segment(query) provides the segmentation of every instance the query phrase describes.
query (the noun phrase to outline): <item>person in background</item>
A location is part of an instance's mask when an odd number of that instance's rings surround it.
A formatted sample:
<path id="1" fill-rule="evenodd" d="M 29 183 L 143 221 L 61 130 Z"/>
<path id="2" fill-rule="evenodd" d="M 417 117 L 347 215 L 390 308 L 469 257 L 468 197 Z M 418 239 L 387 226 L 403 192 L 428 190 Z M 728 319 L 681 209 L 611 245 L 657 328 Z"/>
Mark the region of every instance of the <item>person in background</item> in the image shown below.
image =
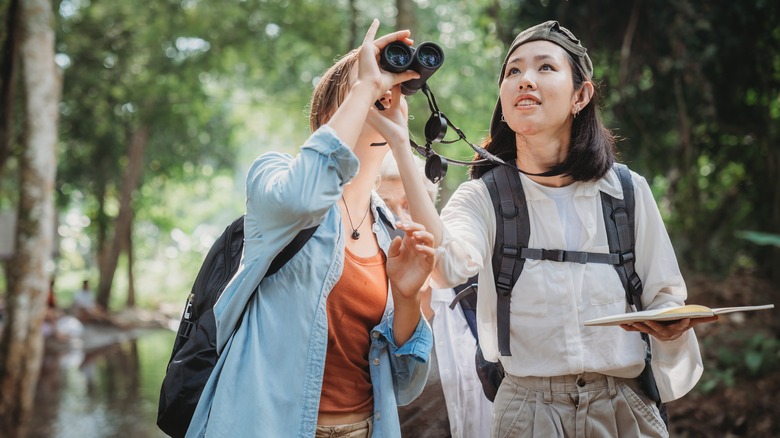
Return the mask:
<path id="1" fill-rule="evenodd" d="M 109 313 L 101 306 L 96 302 L 92 290 L 90 289 L 88 280 L 83 280 L 81 289 L 76 293 L 72 307 L 74 315 L 78 320 L 84 324 L 115 324 L 115 322 Z"/>
<path id="2" fill-rule="evenodd" d="M 434 264 L 433 237 L 418 224 L 408 221 L 395 224 L 404 234 L 391 240 L 392 215 L 373 190 L 380 166 L 389 149 L 381 135 L 365 123 L 369 113 L 378 111 L 374 105 L 378 100 L 386 108 L 407 111 L 398 84 L 420 76 L 412 71 L 394 74 L 379 69 L 377 56 L 382 48 L 395 40 L 411 44 L 409 31 L 397 31 L 373 41 L 380 22 L 373 21 L 360 48 L 344 56 L 323 74 L 313 93 L 310 108 L 311 135 L 295 156 L 272 151 L 257 158 L 248 171 L 243 255 L 238 270 L 214 306 L 218 360 L 201 395 L 186 436 L 267 437 L 400 437 L 397 405 L 410 403 L 424 389 L 433 334 L 420 309 L 420 291 Z M 316 231 L 296 255 L 276 273 L 262 280 L 274 255 L 303 230 L 316 226 Z"/>
<path id="3" fill-rule="evenodd" d="M 499 355 L 496 287 L 491 263 L 495 244 L 496 214 L 485 181 L 480 177 L 492 167 L 473 166 L 471 180 L 461 184 L 438 216 L 423 188 L 410 183 L 417 171 L 409 145 L 407 121 L 398 111 L 390 111 L 374 124 L 395 150 L 408 152 L 394 154 L 408 199 L 411 216 L 435 236 L 437 260 L 432 279 L 439 286 L 456 286 L 477 273 L 479 278 L 477 317 L 480 345 L 487 360 L 500 361 L 506 372 L 494 401 L 492 437 L 649 437 L 669 436 L 658 405 L 640 387 L 638 378 L 645 367 L 646 346 L 638 331 L 650 335 L 652 347 L 652 367 L 662 403 L 675 400 L 691 390 L 702 374 L 703 364 L 693 326 L 718 318 L 684 319 L 667 324 L 647 322 L 621 328 L 583 326 L 585 320 L 627 312 L 626 291 L 613 265 L 526 258 L 520 277 L 510 291 L 508 355 Z M 601 191 L 620 199 L 624 193 L 614 166 L 614 137 L 598 118 L 593 66 L 585 48 L 569 30 L 550 20 L 521 32 L 512 43 L 500 71 L 498 97 L 485 148 L 515 168 L 500 170 L 518 180 L 525 195 L 530 225 L 530 248 L 597 253 L 609 252 L 601 201 Z M 635 198 L 635 268 L 645 287 L 640 301 L 645 309 L 683 306 L 687 293 L 670 240 L 647 180 L 631 172 Z"/>
<path id="4" fill-rule="evenodd" d="M 55 282 L 53 278 L 50 282 L 50 286 L 47 298 L 47 304 L 42 327 L 44 338 L 51 339 L 58 341 L 63 341 L 68 338 L 58 329 L 58 321 L 64 314 L 57 304 L 54 288 Z"/>
<path id="5" fill-rule="evenodd" d="M 465 438 L 489 436 L 492 413 L 492 403 L 485 396 L 475 366 L 475 354 L 477 342 L 460 307 L 449 308 L 455 296 L 453 288 L 433 289 L 428 282 L 421 296 L 421 306 L 424 315 L 433 328 L 434 346 L 431 352 L 431 367 L 425 388 L 420 396 L 410 404 L 399 408 L 402 435 L 406 437 L 427 438 Z M 377 193 L 394 214 L 403 221 L 410 220 L 406 196 L 395 160 L 392 155 L 387 155 L 381 166 Z M 437 204 L 439 186 L 426 178 L 422 178 L 432 203 Z M 424 175 L 424 160 L 415 157 L 420 175 Z"/>

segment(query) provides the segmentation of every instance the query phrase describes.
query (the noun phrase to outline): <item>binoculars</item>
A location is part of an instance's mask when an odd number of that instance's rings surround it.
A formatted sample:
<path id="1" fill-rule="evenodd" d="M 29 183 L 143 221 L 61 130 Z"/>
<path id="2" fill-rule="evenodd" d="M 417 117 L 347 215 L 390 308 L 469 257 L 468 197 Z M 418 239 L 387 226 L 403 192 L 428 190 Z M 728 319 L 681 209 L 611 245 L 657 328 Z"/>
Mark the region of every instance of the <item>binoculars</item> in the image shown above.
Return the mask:
<path id="1" fill-rule="evenodd" d="M 419 45 L 416 49 L 400 41 L 395 41 L 384 47 L 380 53 L 380 66 L 385 70 L 392 73 L 399 73 L 410 69 L 416 72 L 421 76 L 417 79 L 409 80 L 401 84 L 401 92 L 407 96 L 413 94 L 425 85 L 427 80 L 442 64 L 444 60 L 444 55 L 441 47 L 434 43 L 430 42 L 425 42 Z"/>

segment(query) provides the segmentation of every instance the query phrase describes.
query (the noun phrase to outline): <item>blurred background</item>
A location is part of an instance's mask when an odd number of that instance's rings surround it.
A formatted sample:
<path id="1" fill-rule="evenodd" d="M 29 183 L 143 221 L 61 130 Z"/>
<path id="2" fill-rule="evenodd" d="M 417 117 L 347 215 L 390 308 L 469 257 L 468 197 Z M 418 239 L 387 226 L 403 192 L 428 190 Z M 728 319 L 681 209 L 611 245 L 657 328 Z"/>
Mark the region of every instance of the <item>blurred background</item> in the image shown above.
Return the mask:
<path id="1" fill-rule="evenodd" d="M 154 426 L 160 382 L 170 355 L 175 327 L 203 257 L 224 228 L 244 211 L 244 174 L 256 155 L 272 150 L 295 153 L 308 135 L 307 100 L 324 68 L 359 44 L 373 17 L 381 20 L 380 34 L 408 27 L 416 44 L 430 40 L 444 47 L 445 65 L 428 80 L 439 107 L 473 144 L 484 140 L 497 94 L 498 71 L 509 44 L 521 29 L 553 18 L 579 36 L 593 60 L 603 119 L 620 137 L 620 159 L 648 179 L 659 204 L 689 286 L 689 302 L 715 307 L 780 303 L 780 3 L 768 0 L 734 1 L 378 0 L 126 0 L 118 3 L 87 0 L 0 0 L 0 261 L 0 323 L 25 330 L 4 330 L 0 343 L 0 431 L 3 436 L 55 437 L 164 436 Z M 707 370 L 693 393 L 669 405 L 672 436 L 780 436 L 780 325 L 775 310 L 733 315 L 698 331 Z M 97 304 L 107 310 L 111 323 L 47 332 L 47 296 L 66 317 L 86 279 Z M 429 110 L 425 95 L 410 95 L 411 133 L 421 143 Z M 441 205 L 466 177 L 466 168 L 451 166 L 442 184 Z M 474 154 L 463 141 L 432 146 L 445 156 L 467 160 Z M 48 90 L 48 106 L 35 99 L 39 90 Z M 30 371 L 14 374 L 21 363 Z"/>

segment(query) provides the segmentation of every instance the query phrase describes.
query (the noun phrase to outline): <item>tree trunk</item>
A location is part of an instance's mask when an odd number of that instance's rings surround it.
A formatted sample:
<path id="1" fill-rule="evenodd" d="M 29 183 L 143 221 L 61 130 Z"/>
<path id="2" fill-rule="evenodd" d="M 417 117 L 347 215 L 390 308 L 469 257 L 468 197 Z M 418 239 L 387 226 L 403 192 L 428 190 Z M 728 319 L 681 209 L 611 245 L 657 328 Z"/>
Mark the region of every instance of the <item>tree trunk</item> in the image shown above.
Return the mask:
<path id="1" fill-rule="evenodd" d="M 127 301 L 126 306 L 129 308 L 134 308 L 136 304 L 133 269 L 134 264 L 132 234 L 132 228 L 133 218 L 131 215 L 131 223 L 127 230 L 126 234 L 124 237 L 124 247 L 128 262 L 127 265 L 128 284 Z"/>
<path id="2" fill-rule="evenodd" d="M 349 14 L 349 32 L 350 38 L 345 53 L 350 50 L 358 46 L 358 44 L 362 43 L 362 38 L 357 27 L 357 20 L 358 12 L 356 4 L 356 0 L 349 0 L 348 6 Z"/>
<path id="3" fill-rule="evenodd" d="M 413 10 L 414 5 L 412 0 L 396 0 L 396 5 L 398 12 L 396 23 L 396 30 L 410 29 L 414 34 L 415 18 Z"/>
<path id="4" fill-rule="evenodd" d="M 8 274 L 7 317 L 0 346 L 0 427 L 4 437 L 13 438 L 24 436 L 32 411 L 34 395 L 43 353 L 43 339 L 41 329 L 44 316 L 52 262 L 51 257 L 54 245 L 54 186 L 56 171 L 56 158 L 58 103 L 61 85 L 54 61 L 53 5 L 47 0 L 20 0 L 20 59 L 24 98 L 24 148 L 19 161 L 20 187 L 15 253 L 10 262 Z"/>
<path id="5" fill-rule="evenodd" d="M 637 28 L 639 16 L 642 6 L 642 0 L 637 0 L 634 4 L 626 29 L 623 36 L 620 54 L 620 64 L 618 86 L 618 90 L 622 98 L 625 92 L 625 88 L 628 78 L 631 56 L 631 50 L 632 44 Z"/>
<path id="6" fill-rule="evenodd" d="M 133 195 L 139 184 L 143 169 L 145 150 L 148 140 L 149 128 L 143 125 L 134 131 L 129 142 L 128 159 L 128 165 L 123 176 L 120 194 L 120 207 L 114 229 L 114 237 L 110 245 L 106 245 L 107 250 L 100 267 L 100 277 L 97 300 L 99 304 L 108 310 L 111 289 L 119 257 L 124 245 L 124 236 L 130 234 L 133 214 L 132 208 L 132 201 Z"/>
<path id="7" fill-rule="evenodd" d="M 4 168 L 6 160 L 11 156 L 12 145 L 14 141 L 13 116 L 13 104 L 15 96 L 15 88 L 16 64 L 18 60 L 19 12 L 19 0 L 11 0 L 7 10 L 6 31 L 6 39 L 3 44 L 0 68 L 0 105 L 0 176 Z"/>

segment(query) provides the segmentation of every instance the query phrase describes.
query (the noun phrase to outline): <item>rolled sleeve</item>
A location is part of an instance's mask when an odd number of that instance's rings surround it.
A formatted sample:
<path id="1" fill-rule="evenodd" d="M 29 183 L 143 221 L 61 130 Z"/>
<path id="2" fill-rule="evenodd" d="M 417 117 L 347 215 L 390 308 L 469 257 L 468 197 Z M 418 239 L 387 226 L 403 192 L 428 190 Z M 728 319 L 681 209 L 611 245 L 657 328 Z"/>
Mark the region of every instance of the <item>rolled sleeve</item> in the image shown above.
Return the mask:
<path id="1" fill-rule="evenodd" d="M 391 311 L 390 314 L 372 331 L 372 335 L 375 339 L 384 340 L 387 344 L 391 357 L 397 357 L 408 356 L 421 363 L 428 362 L 433 342 L 432 330 L 424 317 L 421 317 L 410 339 L 400 347 L 397 346 L 394 339 L 392 327 L 394 316 Z"/>
<path id="2" fill-rule="evenodd" d="M 394 343 L 392 333 L 392 313 L 372 331 L 372 350 L 384 352 L 389 362 L 395 403 L 400 406 L 407 405 L 417 398 L 424 389 L 430 367 L 430 354 L 433 343 L 433 338 L 430 326 L 425 319 L 421 318 L 411 338 L 399 348 Z"/>

